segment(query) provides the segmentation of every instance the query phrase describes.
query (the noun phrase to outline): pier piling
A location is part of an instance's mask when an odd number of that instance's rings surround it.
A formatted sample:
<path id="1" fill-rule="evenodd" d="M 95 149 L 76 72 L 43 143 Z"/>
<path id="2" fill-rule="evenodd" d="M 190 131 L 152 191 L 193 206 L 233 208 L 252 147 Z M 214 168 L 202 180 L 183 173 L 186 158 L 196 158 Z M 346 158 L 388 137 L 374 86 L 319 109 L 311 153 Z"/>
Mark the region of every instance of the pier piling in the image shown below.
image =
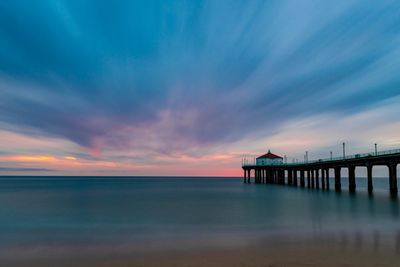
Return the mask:
<path id="1" fill-rule="evenodd" d="M 356 188 L 355 173 L 355 166 L 351 165 L 348 167 L 348 171 L 349 187 L 349 191 L 351 192 L 355 192 Z"/>
<path id="2" fill-rule="evenodd" d="M 391 162 L 389 165 L 389 180 L 390 190 L 391 194 L 397 194 L 398 190 L 397 185 L 397 165 L 395 162 Z"/>
<path id="3" fill-rule="evenodd" d="M 314 188 L 315 188 L 315 170 L 312 170 L 311 173 L 311 187 Z"/>
<path id="4" fill-rule="evenodd" d="M 330 188 L 329 173 L 329 168 L 328 168 L 324 171 L 326 171 L 326 189 L 329 190 Z"/>
<path id="5" fill-rule="evenodd" d="M 293 175 L 293 170 L 288 170 L 288 185 L 292 185 L 293 183 L 292 179 Z"/>
<path id="6" fill-rule="evenodd" d="M 341 190 L 341 169 L 340 167 L 336 167 L 334 170 L 335 174 L 335 191 L 340 192 Z"/>
<path id="7" fill-rule="evenodd" d="M 371 194 L 373 192 L 373 188 L 372 173 L 373 165 L 369 164 L 367 164 L 367 176 L 368 192 Z"/>

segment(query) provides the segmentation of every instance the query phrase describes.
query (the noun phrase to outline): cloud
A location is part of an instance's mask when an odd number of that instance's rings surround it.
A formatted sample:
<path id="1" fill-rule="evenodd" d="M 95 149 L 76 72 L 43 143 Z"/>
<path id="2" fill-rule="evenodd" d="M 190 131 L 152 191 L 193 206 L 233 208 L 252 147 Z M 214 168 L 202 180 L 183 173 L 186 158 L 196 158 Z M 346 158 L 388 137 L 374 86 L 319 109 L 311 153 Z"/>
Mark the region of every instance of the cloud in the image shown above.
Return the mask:
<path id="1" fill-rule="evenodd" d="M 44 168 L 20 168 L 4 167 L 0 167 L 0 172 L 50 172 L 55 171 L 55 170 Z"/>
<path id="2" fill-rule="evenodd" d="M 172 158 L 184 155 L 195 157 L 217 153 L 244 140 L 267 138 L 286 131 L 289 123 L 320 117 L 336 120 L 368 112 L 376 105 L 396 98 L 400 93 L 400 79 L 397 72 L 400 66 L 400 17 L 398 13 L 400 6 L 397 1 L 336 1 L 331 3 L 305 0 L 272 2 L 260 1 L 186 1 L 148 1 L 144 2 L 124 1 L 75 1 L 5 2 L 0 4 L 0 128 L 22 134 L 70 141 L 84 148 L 68 151 L 69 155 L 89 158 L 106 157 L 123 158 L 130 151 L 134 151 L 133 158 L 140 161 L 157 162 L 157 158 L 167 155 Z"/>

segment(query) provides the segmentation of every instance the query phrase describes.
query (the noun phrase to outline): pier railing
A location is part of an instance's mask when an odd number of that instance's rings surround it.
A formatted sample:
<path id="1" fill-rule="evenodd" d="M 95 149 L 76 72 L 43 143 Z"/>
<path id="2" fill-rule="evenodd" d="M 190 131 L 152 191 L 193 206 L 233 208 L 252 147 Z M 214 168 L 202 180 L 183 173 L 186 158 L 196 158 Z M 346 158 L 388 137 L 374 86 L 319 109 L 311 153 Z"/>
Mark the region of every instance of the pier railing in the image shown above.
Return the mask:
<path id="1" fill-rule="evenodd" d="M 394 154 L 398 154 L 400 153 L 400 149 L 394 149 L 390 150 L 381 151 L 366 153 L 349 155 L 344 157 L 343 156 L 339 157 L 326 158 L 322 159 L 303 161 L 275 163 L 261 164 L 256 164 L 253 162 L 249 162 L 245 160 L 243 161 L 242 166 L 277 166 L 281 165 L 292 166 L 296 166 L 305 164 L 316 163 L 325 162 L 338 161 L 352 159 L 364 158 L 381 156 Z"/>

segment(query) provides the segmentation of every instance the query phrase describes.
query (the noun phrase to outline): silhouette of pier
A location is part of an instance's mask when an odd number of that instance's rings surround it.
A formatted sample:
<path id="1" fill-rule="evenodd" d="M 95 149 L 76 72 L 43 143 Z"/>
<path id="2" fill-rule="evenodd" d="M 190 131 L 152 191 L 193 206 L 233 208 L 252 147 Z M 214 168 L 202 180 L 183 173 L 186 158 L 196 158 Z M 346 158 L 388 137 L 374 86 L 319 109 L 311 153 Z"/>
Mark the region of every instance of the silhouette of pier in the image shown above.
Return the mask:
<path id="1" fill-rule="evenodd" d="M 331 185 L 329 180 L 330 170 L 333 169 L 334 177 L 334 188 L 337 192 L 342 190 L 341 179 L 341 172 L 342 168 L 348 168 L 348 188 L 350 192 L 356 192 L 356 180 L 355 171 L 356 167 L 365 167 L 367 171 L 368 192 L 373 193 L 373 182 L 372 171 L 374 166 L 387 166 L 389 170 L 389 188 L 391 195 L 396 196 L 398 192 L 397 177 L 397 166 L 400 162 L 400 149 L 362 154 L 357 154 L 349 156 L 345 156 L 338 158 L 322 159 L 311 161 L 297 162 L 291 163 L 258 161 L 251 164 L 243 162 L 242 167 L 244 171 L 244 183 L 251 183 L 251 174 L 254 173 L 254 182 L 257 184 L 276 184 L 296 186 L 312 188 L 325 190 L 329 190 Z M 265 154 L 275 156 L 274 154 Z"/>

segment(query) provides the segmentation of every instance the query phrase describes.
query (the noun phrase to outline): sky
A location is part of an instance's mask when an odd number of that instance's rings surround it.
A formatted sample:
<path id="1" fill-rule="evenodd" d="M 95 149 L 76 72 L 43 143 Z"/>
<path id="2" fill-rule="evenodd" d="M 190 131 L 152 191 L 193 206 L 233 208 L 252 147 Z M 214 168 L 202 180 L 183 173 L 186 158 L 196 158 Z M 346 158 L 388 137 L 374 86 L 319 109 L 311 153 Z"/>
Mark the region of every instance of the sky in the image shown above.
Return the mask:
<path id="1" fill-rule="evenodd" d="M 0 175 L 141 175 L 242 176 L 241 161 L 244 156 L 251 158 L 265 153 L 269 149 L 279 155 L 301 160 L 307 150 L 311 159 L 328 158 L 331 154 L 341 156 L 342 142 L 346 142 L 347 154 L 373 151 L 376 142 L 379 150 L 400 148 L 400 1 L 325 1 L 120 1 L 50 0 L 28 1 L 0 1 Z"/>

